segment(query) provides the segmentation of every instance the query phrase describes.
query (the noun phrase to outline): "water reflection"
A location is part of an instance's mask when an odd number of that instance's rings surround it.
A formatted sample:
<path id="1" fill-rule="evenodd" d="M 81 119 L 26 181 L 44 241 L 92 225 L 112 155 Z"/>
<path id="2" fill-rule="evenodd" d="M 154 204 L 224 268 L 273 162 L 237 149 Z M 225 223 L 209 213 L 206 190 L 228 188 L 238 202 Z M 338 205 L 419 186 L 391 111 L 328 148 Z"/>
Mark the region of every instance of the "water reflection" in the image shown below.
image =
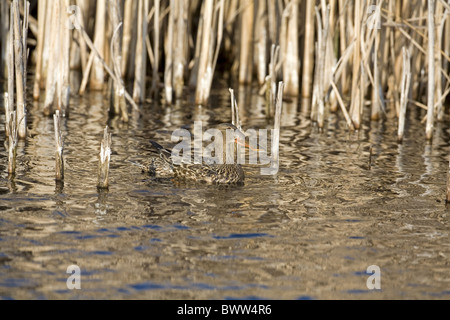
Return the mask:
<path id="1" fill-rule="evenodd" d="M 258 167 L 245 165 L 246 180 L 243 186 L 225 187 L 153 179 L 128 162 L 145 159 L 150 153 L 149 138 L 170 146 L 171 131 L 180 128 L 193 129 L 194 121 L 202 121 L 204 128 L 231 119 L 228 85 L 223 83 L 222 89 L 214 89 L 210 107 L 197 107 L 189 99 L 173 106 L 144 104 L 138 112 L 131 113 L 127 124 L 109 115 L 107 99 L 101 94 L 71 99 L 71 112 L 63 121 L 66 168 L 64 183 L 55 183 L 53 127 L 51 118 L 43 117 L 38 103 L 30 109 L 29 126 L 33 136 L 20 146 L 19 166 L 15 179 L 8 179 L 6 152 L 0 151 L 1 180 L 4 185 L 0 193 L 0 297 L 26 298 L 213 299 L 252 297 L 279 299 L 293 299 L 300 297 L 326 299 L 353 298 L 447 298 L 447 240 L 449 225 L 443 200 L 448 162 L 449 123 L 438 124 L 432 145 L 424 142 L 421 114 L 410 113 L 403 143 L 397 144 L 395 119 L 388 119 L 383 123 L 366 121 L 360 130 L 350 133 L 339 111 L 328 116 L 324 130 L 318 131 L 304 111 L 309 102 L 294 100 L 284 102 L 280 143 L 280 170 L 276 176 L 260 176 Z M 258 88 L 235 87 L 243 128 L 271 128 L 273 120 L 266 116 L 264 97 L 257 95 Z M 96 190 L 96 176 L 101 136 L 106 123 L 113 132 L 113 152 L 111 162 L 111 185 L 109 190 Z M 66 267 L 71 264 L 79 264 L 84 275 L 81 292 L 67 291 L 64 280 Z M 382 268 L 382 291 L 370 292 L 365 285 L 367 278 L 364 270 L 374 263 Z"/>

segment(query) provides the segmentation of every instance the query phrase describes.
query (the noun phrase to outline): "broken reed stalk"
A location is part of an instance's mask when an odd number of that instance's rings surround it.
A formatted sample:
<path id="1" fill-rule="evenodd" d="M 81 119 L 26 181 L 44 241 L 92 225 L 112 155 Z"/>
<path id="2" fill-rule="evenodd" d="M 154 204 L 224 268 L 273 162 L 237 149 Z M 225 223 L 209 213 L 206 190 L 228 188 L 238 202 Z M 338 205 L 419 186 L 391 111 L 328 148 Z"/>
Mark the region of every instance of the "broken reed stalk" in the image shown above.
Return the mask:
<path id="1" fill-rule="evenodd" d="M 282 111 L 283 97 L 284 85 L 281 80 L 278 84 L 277 96 L 275 109 L 274 126 L 271 149 L 272 161 L 271 168 L 278 171 L 279 165 L 279 142 L 280 138 L 281 120 Z"/>
<path id="2" fill-rule="evenodd" d="M 104 130 L 104 135 L 101 144 L 100 156 L 98 168 L 98 180 L 97 187 L 101 189 L 107 189 L 109 186 L 109 171 L 111 151 L 112 135 L 109 130 L 107 125 Z"/>
<path id="3" fill-rule="evenodd" d="M 63 152 L 64 146 L 61 129 L 61 122 L 60 111 L 56 110 L 54 115 L 53 116 L 54 123 L 55 145 L 55 157 L 56 161 L 55 172 L 55 179 L 58 181 L 62 181 L 64 178 L 64 167 Z"/>
<path id="4" fill-rule="evenodd" d="M 265 93 L 266 101 L 266 117 L 271 118 L 273 114 L 275 108 L 276 90 L 277 69 L 276 67 L 278 63 L 280 50 L 280 46 L 275 46 L 274 43 L 271 47 L 270 60 L 268 68 L 269 73 L 265 80 L 266 82 L 265 88 L 266 94 Z"/>
<path id="5" fill-rule="evenodd" d="M 401 87 L 400 109 L 398 130 L 398 134 L 397 138 L 398 142 L 402 142 L 404 135 L 404 131 L 406 112 L 411 79 L 411 66 L 410 68 L 411 61 L 411 57 L 409 51 L 403 46 L 403 73 L 400 87 Z"/>
<path id="6" fill-rule="evenodd" d="M 435 4 L 435 0 L 428 0 L 428 61 L 428 96 L 427 105 L 428 109 L 427 111 L 426 134 L 426 139 L 431 140 L 433 136 L 434 120 L 434 113 L 435 83 L 435 53 L 434 49 L 435 43 L 435 23 L 434 14 Z"/>
<path id="7" fill-rule="evenodd" d="M 16 111 L 12 112 L 10 112 L 9 121 L 7 125 L 9 129 L 8 144 L 8 171 L 9 175 L 13 175 L 15 174 L 16 166 L 16 161 L 17 147 L 18 139 L 17 116 Z"/>
<path id="8" fill-rule="evenodd" d="M 239 116 L 239 107 L 235 97 L 234 90 L 230 88 L 229 89 L 231 101 L 231 106 L 232 124 L 236 126 L 239 130 L 242 130 L 241 124 Z"/>

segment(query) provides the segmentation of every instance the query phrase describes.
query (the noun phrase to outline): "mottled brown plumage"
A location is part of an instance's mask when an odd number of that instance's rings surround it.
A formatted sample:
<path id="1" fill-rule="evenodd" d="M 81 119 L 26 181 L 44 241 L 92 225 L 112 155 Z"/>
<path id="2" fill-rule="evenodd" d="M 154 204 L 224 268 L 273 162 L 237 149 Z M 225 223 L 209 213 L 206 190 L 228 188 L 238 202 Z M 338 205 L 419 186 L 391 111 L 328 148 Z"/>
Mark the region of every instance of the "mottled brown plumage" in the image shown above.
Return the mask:
<path id="1" fill-rule="evenodd" d="M 160 178 L 164 178 L 173 177 L 179 180 L 200 182 L 212 184 L 243 184 L 245 177 L 244 171 L 241 165 L 236 163 L 230 164 L 208 164 L 204 163 L 200 164 L 192 163 L 183 163 L 178 164 L 174 163 L 171 157 L 171 151 L 163 147 L 154 141 L 150 141 L 155 151 L 149 160 L 147 172 L 153 176 Z M 233 124 L 222 124 L 217 127 L 222 131 L 229 129 L 238 130 Z M 224 153 L 226 149 L 224 146 Z"/>

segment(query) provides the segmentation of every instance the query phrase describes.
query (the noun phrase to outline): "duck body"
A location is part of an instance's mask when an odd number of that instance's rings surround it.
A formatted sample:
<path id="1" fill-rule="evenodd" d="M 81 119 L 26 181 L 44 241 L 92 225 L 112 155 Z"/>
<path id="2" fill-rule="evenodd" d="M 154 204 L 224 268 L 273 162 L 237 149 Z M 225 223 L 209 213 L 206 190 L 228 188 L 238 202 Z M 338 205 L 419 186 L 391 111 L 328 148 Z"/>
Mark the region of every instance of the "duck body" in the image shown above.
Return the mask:
<path id="1" fill-rule="evenodd" d="M 154 141 L 150 141 L 153 147 L 154 151 L 149 161 L 147 172 L 151 175 L 158 178 L 173 178 L 180 180 L 213 184 L 243 184 L 245 177 L 244 170 L 240 164 L 207 164 L 185 163 L 175 164 L 172 160 L 171 155 L 171 151 L 163 147 Z"/>

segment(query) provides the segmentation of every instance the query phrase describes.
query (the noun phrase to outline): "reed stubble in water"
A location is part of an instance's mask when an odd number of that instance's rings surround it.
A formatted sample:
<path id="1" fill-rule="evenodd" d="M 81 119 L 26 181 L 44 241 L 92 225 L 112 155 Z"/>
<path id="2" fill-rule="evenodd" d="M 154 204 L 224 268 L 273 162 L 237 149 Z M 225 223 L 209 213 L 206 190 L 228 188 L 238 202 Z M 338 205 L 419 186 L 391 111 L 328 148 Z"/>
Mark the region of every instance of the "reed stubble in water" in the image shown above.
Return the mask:
<path id="1" fill-rule="evenodd" d="M 107 189 L 109 186 L 109 170 L 111 153 L 112 135 L 109 131 L 108 125 L 104 130 L 104 135 L 101 144 L 100 155 L 99 159 L 98 172 L 98 180 L 97 187 L 101 189 Z"/>
<path id="2" fill-rule="evenodd" d="M 9 175 L 14 175 L 16 170 L 16 159 L 17 149 L 18 137 L 17 114 L 15 110 L 14 112 L 10 112 L 9 121 L 7 125 L 9 129 L 8 144 L 8 171 Z"/>
<path id="3" fill-rule="evenodd" d="M 60 111 L 56 110 L 53 116 L 54 123 L 55 145 L 55 179 L 58 181 L 62 181 L 64 178 L 64 162 L 63 155 L 64 145 L 62 136 L 61 125 L 61 120 Z"/>
<path id="4" fill-rule="evenodd" d="M 398 136 L 397 138 L 399 142 L 403 142 L 406 113 L 408 102 L 408 96 L 410 91 L 411 75 L 411 66 L 410 68 L 411 61 L 411 57 L 408 50 L 403 46 L 403 73 L 401 83 L 401 89 L 400 110 L 398 130 Z"/>

